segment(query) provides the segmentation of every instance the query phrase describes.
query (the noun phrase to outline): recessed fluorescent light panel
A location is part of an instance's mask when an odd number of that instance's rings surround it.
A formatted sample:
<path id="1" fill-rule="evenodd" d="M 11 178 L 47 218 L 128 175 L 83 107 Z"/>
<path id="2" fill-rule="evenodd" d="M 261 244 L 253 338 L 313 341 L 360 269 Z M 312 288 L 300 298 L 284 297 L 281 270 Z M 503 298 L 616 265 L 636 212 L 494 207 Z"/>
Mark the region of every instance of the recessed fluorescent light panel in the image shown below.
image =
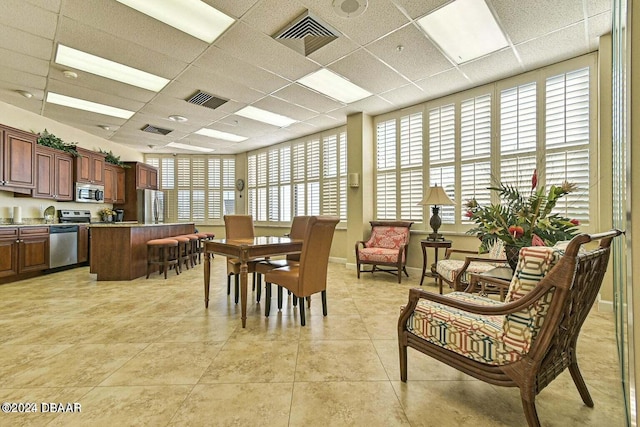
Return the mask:
<path id="1" fill-rule="evenodd" d="M 233 134 L 206 128 L 203 128 L 195 132 L 196 134 L 209 137 L 235 142 L 240 142 L 244 141 L 248 138 Z"/>
<path id="2" fill-rule="evenodd" d="M 164 88 L 169 81 L 168 79 L 149 73 L 97 56 L 59 44 L 56 56 L 55 62 L 59 64 L 71 67 L 90 73 L 145 89 L 157 92 Z"/>
<path id="3" fill-rule="evenodd" d="M 248 106 L 240 110 L 235 113 L 235 114 L 254 120 L 280 127 L 285 127 L 291 125 L 297 121 L 286 116 L 281 115 L 254 107 Z"/>
<path id="4" fill-rule="evenodd" d="M 55 104 L 101 114 L 120 118 L 124 119 L 128 119 L 135 114 L 135 112 L 97 103 L 85 100 L 71 97 L 51 92 L 48 92 L 46 99 L 47 102 Z"/>
<path id="5" fill-rule="evenodd" d="M 373 94 L 356 85 L 339 75 L 327 69 L 321 69 L 298 80 L 299 83 L 334 99 L 348 104 L 368 97 Z"/>
<path id="6" fill-rule="evenodd" d="M 417 21 L 427 34 L 454 63 L 460 64 L 480 57 L 508 46 L 508 42 L 504 34 L 484 0 L 456 0 Z"/>
<path id="7" fill-rule="evenodd" d="M 227 15 L 208 5 L 204 1 L 196 0 L 116 0 L 119 2 L 149 16 L 210 44 L 219 37 L 223 32 L 236 21 Z"/>
<path id="8" fill-rule="evenodd" d="M 175 148 L 187 150 L 201 152 L 212 152 L 215 150 L 208 148 L 202 147 L 179 143 L 175 142 L 170 143 L 165 146 Z"/>

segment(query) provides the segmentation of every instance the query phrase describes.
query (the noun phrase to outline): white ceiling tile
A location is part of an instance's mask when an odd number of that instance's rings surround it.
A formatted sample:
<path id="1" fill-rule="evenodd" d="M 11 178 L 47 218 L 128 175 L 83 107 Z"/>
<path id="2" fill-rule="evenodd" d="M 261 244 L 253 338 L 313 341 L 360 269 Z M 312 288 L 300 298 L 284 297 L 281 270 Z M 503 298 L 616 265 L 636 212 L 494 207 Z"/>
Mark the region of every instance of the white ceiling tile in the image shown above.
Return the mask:
<path id="1" fill-rule="evenodd" d="M 598 46 L 598 41 L 599 37 L 603 35 L 611 32 L 612 26 L 612 20 L 611 13 L 612 12 L 609 11 L 593 16 L 587 19 L 587 24 L 589 39 L 589 44 L 590 50 L 597 50 Z"/>
<path id="2" fill-rule="evenodd" d="M 317 116 L 316 116 L 306 120 L 306 124 L 312 125 L 319 129 L 326 129 L 346 124 L 346 120 L 337 119 L 328 115 L 322 114 Z"/>
<path id="3" fill-rule="evenodd" d="M 409 81 L 396 73 L 390 68 L 368 52 L 363 49 L 361 49 L 327 67 L 348 79 L 353 83 L 373 93 L 380 92 L 388 89 L 389 87 L 402 86 L 408 83 Z"/>
<path id="4" fill-rule="evenodd" d="M 116 37 L 185 62 L 191 62 L 208 47 L 208 44 L 157 20 L 115 1 L 91 0 L 66 0 L 63 9 L 64 15 L 87 26 L 92 27 L 99 31 Z M 108 39 L 102 43 L 108 43 Z"/>
<path id="5" fill-rule="evenodd" d="M 25 2 L 44 9 L 54 12 L 58 13 L 60 9 L 61 0 L 23 0 Z"/>
<path id="6" fill-rule="evenodd" d="M 402 10 L 406 13 L 413 19 L 417 19 L 450 2 L 452 0 L 423 0 L 419 1 L 411 0 L 394 0 L 398 8 Z"/>
<path id="7" fill-rule="evenodd" d="M 393 64 L 394 69 L 401 73 L 409 79 L 415 81 L 446 70 L 452 68 L 452 64 L 433 44 L 414 24 L 403 28 L 369 45 L 366 49 L 388 64 Z"/>
<path id="8" fill-rule="evenodd" d="M 216 47 L 211 47 L 200 57 L 193 64 L 199 68 L 204 69 L 225 77 L 250 88 L 266 94 L 270 93 L 286 85 L 291 84 L 289 80 L 278 76 L 273 73 L 241 60 Z"/>
<path id="9" fill-rule="evenodd" d="M 464 64 L 460 65 L 459 69 L 469 77 L 474 85 L 478 85 L 494 81 L 513 75 L 518 74 L 524 71 L 511 48 L 507 48 L 495 53 Z"/>
<path id="10" fill-rule="evenodd" d="M 317 66 L 300 54 L 285 46 L 266 35 L 255 30 L 241 22 L 229 29 L 216 45 L 231 55 L 242 60 L 274 73 L 282 77 L 293 81 L 316 70 Z"/>
<path id="11" fill-rule="evenodd" d="M 318 113 L 311 110 L 272 96 L 268 96 L 262 99 L 261 99 L 253 104 L 255 107 L 286 116 L 296 120 L 303 121 L 314 116 Z"/>
<path id="12" fill-rule="evenodd" d="M 5 102 L 18 108 L 38 114 L 41 112 L 42 106 L 41 98 L 43 95 L 42 92 L 38 98 L 34 93 L 34 97 L 28 99 L 14 91 L 14 85 L 0 80 L 0 95 Z"/>
<path id="13" fill-rule="evenodd" d="M 459 91 L 460 90 L 472 87 L 474 85 L 456 68 L 444 72 L 416 82 L 416 84 L 422 88 L 425 94 L 425 100 L 433 99 L 442 96 Z"/>
<path id="14" fill-rule="evenodd" d="M 193 66 L 186 71 L 175 81 L 191 88 L 188 95 L 192 95 L 197 90 L 201 90 L 221 98 L 233 100 L 244 103 L 252 103 L 266 95 L 234 81 L 228 78 L 202 68 Z"/>
<path id="15" fill-rule="evenodd" d="M 49 39 L 43 38 L 26 32 L 19 29 L 12 28 L 8 26 L 0 25 L 0 47 L 9 50 L 46 60 L 50 60 L 52 56 L 53 46 L 53 41 Z"/>
<path id="16" fill-rule="evenodd" d="M 584 23 L 580 23 L 573 26 L 527 42 L 517 45 L 516 48 L 527 70 L 531 70 L 543 66 L 585 53 L 588 49 L 585 34 Z"/>
<path id="17" fill-rule="evenodd" d="M 240 18 L 257 3 L 261 0 L 201 0 L 203 1 L 211 6 L 228 15 L 235 18 Z"/>
<path id="18" fill-rule="evenodd" d="M 144 102 L 137 101 L 123 98 L 114 94 L 88 88 L 83 88 L 67 81 L 57 80 L 50 80 L 49 82 L 48 91 L 58 93 L 63 95 L 82 99 L 115 107 L 132 111 L 137 111 L 144 106 Z M 46 106 L 53 105 L 48 103 L 47 102 Z"/>
<path id="19" fill-rule="evenodd" d="M 520 1 L 515 8 L 513 0 L 489 0 L 495 9 L 503 28 L 509 36 L 512 43 L 516 44 L 533 39 L 549 32 L 572 25 L 584 19 L 583 6 L 583 0 L 548 0 Z"/>
<path id="20" fill-rule="evenodd" d="M 3 0 L 0 3 L 0 25 L 5 26 L 14 27 L 40 37 L 52 39 L 55 35 L 56 31 L 58 18 L 57 11 L 51 11 L 28 3 L 22 0 Z"/>
<path id="21" fill-rule="evenodd" d="M 45 90 L 47 83 L 46 77 L 34 75 L 22 70 L 18 70 L 6 67 L 0 67 L 0 81 L 7 83 L 15 84 L 15 89 L 27 90 L 32 92 L 35 96 L 34 90 L 39 90 L 43 92 Z"/>
<path id="22" fill-rule="evenodd" d="M 379 95 L 394 105 L 396 105 L 400 108 L 402 108 L 416 104 L 424 101 L 427 95 L 420 87 L 414 84 L 408 84 L 406 85 L 381 94 Z"/>
<path id="23" fill-rule="evenodd" d="M 337 109 L 342 107 L 344 104 L 305 87 L 297 83 L 293 83 L 273 93 L 273 96 L 281 99 L 285 101 L 291 102 L 308 109 L 320 113 Z"/>
<path id="24" fill-rule="evenodd" d="M 341 36 L 324 46 L 308 55 L 308 58 L 322 65 L 328 65 L 338 60 L 359 49 L 359 46 L 351 40 L 341 35 Z"/>
<path id="25" fill-rule="evenodd" d="M 303 5 L 294 0 L 290 0 L 286 2 L 279 0 L 262 0 L 256 4 L 256 6 L 249 11 L 243 16 L 242 21 L 257 30 L 271 37 L 282 29 L 307 10 Z"/>
<path id="26" fill-rule="evenodd" d="M 0 56 L 2 59 L 3 66 L 16 70 L 30 73 L 39 76 L 46 77 L 49 73 L 49 61 L 41 59 L 18 52 L 0 48 Z"/>
<path id="27" fill-rule="evenodd" d="M 612 6 L 612 0 L 587 0 L 587 16 L 591 17 L 592 16 L 600 14 L 606 12 L 611 12 Z"/>

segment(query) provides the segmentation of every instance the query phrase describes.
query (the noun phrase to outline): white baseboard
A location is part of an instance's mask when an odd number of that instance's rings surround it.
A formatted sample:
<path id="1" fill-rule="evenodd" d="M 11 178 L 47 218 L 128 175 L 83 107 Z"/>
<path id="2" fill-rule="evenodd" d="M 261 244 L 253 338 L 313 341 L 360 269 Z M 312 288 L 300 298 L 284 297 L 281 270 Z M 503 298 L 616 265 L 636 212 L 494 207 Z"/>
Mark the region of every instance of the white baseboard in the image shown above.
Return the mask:
<path id="1" fill-rule="evenodd" d="M 602 300 L 600 294 L 599 294 L 597 298 L 596 304 L 598 312 L 609 313 L 613 312 L 613 301 L 610 301 Z"/>

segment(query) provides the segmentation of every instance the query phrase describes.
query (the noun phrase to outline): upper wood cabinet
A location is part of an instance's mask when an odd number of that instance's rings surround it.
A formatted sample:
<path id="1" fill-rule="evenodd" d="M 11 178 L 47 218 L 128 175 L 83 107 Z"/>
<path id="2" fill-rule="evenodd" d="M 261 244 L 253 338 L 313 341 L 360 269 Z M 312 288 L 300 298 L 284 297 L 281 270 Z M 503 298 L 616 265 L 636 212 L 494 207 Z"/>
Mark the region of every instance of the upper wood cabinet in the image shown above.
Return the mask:
<path id="1" fill-rule="evenodd" d="M 76 165 L 75 170 L 75 181 L 77 182 L 104 185 L 105 183 L 104 171 L 105 165 L 105 154 L 95 152 L 78 147 L 77 150 L 80 155 L 80 157 L 75 158 Z"/>
<path id="2" fill-rule="evenodd" d="M 60 201 L 70 201 L 74 199 L 73 188 L 73 157 L 71 154 L 44 146 L 38 145 L 36 148 L 36 186 L 32 193 L 33 198 L 41 198 L 54 199 Z"/>
<path id="3" fill-rule="evenodd" d="M 156 168 L 152 166 L 142 163 L 137 163 L 137 161 L 135 165 L 136 169 L 136 188 L 141 189 L 151 189 L 158 190 L 158 172 Z"/>
<path id="4" fill-rule="evenodd" d="M 125 169 L 119 166 L 107 163 L 105 165 L 104 203 L 115 203 L 120 204 L 125 202 Z"/>
<path id="5" fill-rule="evenodd" d="M 35 169 L 36 165 L 35 158 L 35 151 L 37 143 L 37 135 L 27 132 L 5 126 L 0 126 L 0 189 L 19 192 L 28 193 L 35 187 Z"/>

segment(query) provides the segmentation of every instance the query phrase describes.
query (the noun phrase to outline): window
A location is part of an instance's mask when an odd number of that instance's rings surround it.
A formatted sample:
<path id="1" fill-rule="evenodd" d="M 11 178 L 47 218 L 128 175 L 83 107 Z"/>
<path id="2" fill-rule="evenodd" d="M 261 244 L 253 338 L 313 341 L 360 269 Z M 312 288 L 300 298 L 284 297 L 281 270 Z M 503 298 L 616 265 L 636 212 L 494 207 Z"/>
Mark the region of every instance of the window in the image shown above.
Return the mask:
<path id="1" fill-rule="evenodd" d="M 248 181 L 249 211 L 257 221 L 280 222 L 290 222 L 293 216 L 304 215 L 334 215 L 346 220 L 346 132 L 342 129 L 309 136 L 304 139 L 282 144 L 249 153 L 248 157 L 249 177 Z M 261 206 L 269 206 L 269 211 L 263 214 Z M 263 173 L 266 179 L 260 179 Z"/>
<path id="2" fill-rule="evenodd" d="M 423 141 L 422 129 L 423 125 L 422 112 L 416 112 L 376 123 L 376 219 L 389 219 L 422 220 L 423 207 L 419 204 L 423 196 Z"/>
<path id="3" fill-rule="evenodd" d="M 233 214 L 235 210 L 235 157 L 181 155 L 177 156 L 167 156 L 147 156 L 146 162 L 158 168 L 160 189 L 164 200 L 166 221 L 207 223 L 220 221 L 225 214 Z"/>
<path id="4" fill-rule="evenodd" d="M 455 104 L 450 104 L 434 108 L 429 110 L 429 186 L 441 185 L 449 197 L 454 201 L 455 187 L 455 133 L 456 129 L 455 112 Z M 453 224 L 455 221 L 454 216 L 455 206 L 441 206 L 440 215 L 443 224 Z"/>

